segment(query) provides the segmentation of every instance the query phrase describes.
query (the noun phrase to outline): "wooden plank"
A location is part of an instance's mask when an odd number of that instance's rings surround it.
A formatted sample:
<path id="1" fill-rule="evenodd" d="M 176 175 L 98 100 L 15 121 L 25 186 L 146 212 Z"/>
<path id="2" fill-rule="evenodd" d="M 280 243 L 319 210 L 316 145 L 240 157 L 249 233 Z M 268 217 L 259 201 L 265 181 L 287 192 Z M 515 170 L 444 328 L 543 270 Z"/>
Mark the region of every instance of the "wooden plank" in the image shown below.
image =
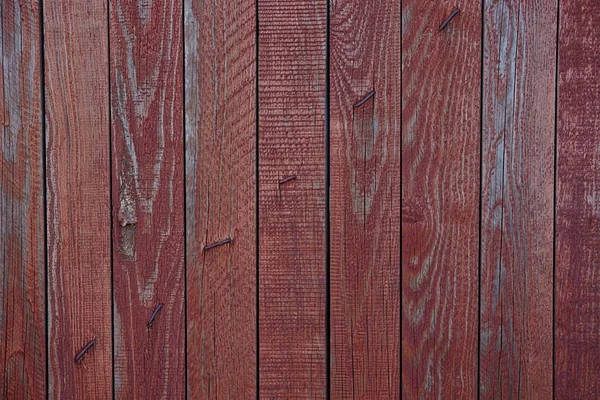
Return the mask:
<path id="1" fill-rule="evenodd" d="M 555 345 L 555 394 L 557 399 L 596 399 L 600 390 L 600 263 L 599 253 L 600 245 L 600 134 L 600 30 L 600 2 L 593 0 L 583 0 L 578 2 L 560 1 L 559 46 L 559 68 L 557 148 L 556 228 Z"/>
<path id="2" fill-rule="evenodd" d="M 325 354 L 326 340 L 325 322 L 326 300 L 325 249 L 325 146 L 326 41 L 327 2 L 323 0 L 306 1 L 288 0 L 265 0 L 258 3 L 259 33 L 258 77 L 259 85 L 259 338 L 259 358 L 260 396 L 266 398 L 324 398 L 326 390 Z"/>
<path id="3" fill-rule="evenodd" d="M 40 11 L 38 2 L 19 0 L 3 0 L 0 5 L 0 223 L 0 313 L 0 399 L 46 398 L 45 292 L 45 250 L 43 154 L 40 73 Z"/>
<path id="4" fill-rule="evenodd" d="M 482 175 L 480 372 L 480 397 L 485 399 L 530 397 L 552 399 L 552 353 L 554 149 L 556 39 L 557 0 L 545 0 L 534 3 L 501 0 L 485 3 L 483 108 Z"/>
<path id="5" fill-rule="evenodd" d="M 185 394 L 184 243 L 183 118 L 183 91 L 182 0 L 128 1 L 110 0 L 110 68 L 112 147 L 113 267 L 114 336 L 114 374 L 116 398 L 183 398 Z"/>
<path id="6" fill-rule="evenodd" d="M 185 0 L 186 116 L 187 272 L 188 360 L 188 397 L 207 399 L 252 399 L 256 397 L 256 289 L 256 10 L 255 0 L 218 0 L 214 2 Z M 205 246 L 210 246 L 227 239 L 232 242 L 204 250 Z"/>
<path id="7" fill-rule="evenodd" d="M 402 32 L 402 99 L 403 103 L 402 126 L 402 318 L 402 398 L 475 398 L 477 394 L 478 320 L 478 239 L 480 152 L 480 117 L 481 1 L 462 1 L 457 4 L 461 12 L 447 23 L 443 23 L 457 6 L 453 1 L 423 2 L 419 0 L 404 0 L 402 4 L 403 23 Z"/>
<path id="8" fill-rule="evenodd" d="M 330 42 L 331 54 L 331 146 L 330 177 L 331 266 L 331 398 L 357 398 L 398 399 L 400 395 L 400 208 L 401 72 L 401 3 L 382 0 L 335 0 L 331 6 Z"/>
<path id="9" fill-rule="evenodd" d="M 110 398 L 112 393 L 111 267 L 110 258 L 110 188 L 109 131 L 107 3 L 103 0 L 80 1 L 76 0 L 45 0 L 44 5 L 44 46 L 45 62 L 47 181 L 49 339 L 49 398 Z M 74 360 L 76 356 L 92 339 L 94 344 L 78 363 Z"/>

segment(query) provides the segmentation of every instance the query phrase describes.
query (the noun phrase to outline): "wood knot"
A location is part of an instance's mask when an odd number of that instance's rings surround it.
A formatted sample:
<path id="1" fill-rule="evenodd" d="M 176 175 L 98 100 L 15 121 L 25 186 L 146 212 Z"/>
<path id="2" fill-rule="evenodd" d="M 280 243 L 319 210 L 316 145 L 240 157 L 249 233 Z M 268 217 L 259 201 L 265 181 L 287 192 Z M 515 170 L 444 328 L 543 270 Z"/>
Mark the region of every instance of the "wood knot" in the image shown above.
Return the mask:
<path id="1" fill-rule="evenodd" d="M 423 211 L 421 206 L 416 203 L 407 200 L 403 200 L 402 205 L 402 223 L 406 223 L 413 224 L 421 222 L 425 220 L 425 215 Z"/>

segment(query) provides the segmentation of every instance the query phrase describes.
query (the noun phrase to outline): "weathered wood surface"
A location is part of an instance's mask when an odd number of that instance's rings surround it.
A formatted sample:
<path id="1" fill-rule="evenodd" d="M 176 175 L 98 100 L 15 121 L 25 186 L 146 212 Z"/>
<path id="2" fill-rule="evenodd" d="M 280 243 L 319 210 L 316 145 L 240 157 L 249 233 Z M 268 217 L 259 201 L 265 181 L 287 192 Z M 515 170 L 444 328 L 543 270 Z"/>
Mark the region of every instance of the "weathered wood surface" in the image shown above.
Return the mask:
<path id="1" fill-rule="evenodd" d="M 600 280 L 600 184 L 600 32 L 600 2 L 593 0 L 585 0 L 576 2 L 560 1 L 559 44 L 558 53 L 559 61 L 556 204 L 555 325 L 555 394 L 557 399 L 597 399 L 600 392 Z"/>
<path id="2" fill-rule="evenodd" d="M 552 331 L 554 156 L 556 38 L 557 0 L 545 0 L 537 2 L 494 1 L 485 3 L 482 119 L 482 178 L 481 265 L 480 398 L 552 398 Z"/>
<path id="3" fill-rule="evenodd" d="M 400 2 L 372 0 L 336 0 L 331 3 L 330 45 L 331 73 L 330 217 L 331 228 L 331 396 L 336 399 L 349 398 L 398 399 L 400 395 L 400 217 L 401 64 Z"/>
<path id="4" fill-rule="evenodd" d="M 185 394 L 184 243 L 183 116 L 183 71 L 182 2 L 165 0 L 141 1 L 110 0 L 110 83 L 111 87 L 113 252 L 114 350 L 115 398 L 182 398 Z M 160 309 L 150 324 L 150 317 L 161 304 Z"/>
<path id="5" fill-rule="evenodd" d="M 188 398 L 217 399 L 252 399 L 256 397 L 256 348 L 257 340 L 256 313 L 256 50 L 256 5 L 254 0 L 221 0 L 214 2 L 185 0 L 186 138 L 187 250 L 188 386 Z M 227 239 L 232 242 L 204 250 L 204 246 L 209 246 Z"/>
<path id="6" fill-rule="evenodd" d="M 3 0 L 0 5 L 0 236 L 0 399 L 44 398 L 46 394 L 45 293 L 45 241 L 43 157 L 40 58 L 40 11 L 38 3 L 24 0 Z"/>
<path id="7" fill-rule="evenodd" d="M 112 396 L 112 360 L 110 229 L 110 189 L 109 128 L 107 3 L 102 0 L 82 1 L 74 0 L 46 0 L 43 7 L 44 23 L 46 148 L 48 241 L 49 394 L 50 398 L 108 398 Z M 93 339 L 95 344 L 78 364 L 74 360 L 79 351 Z"/>
<path id="8" fill-rule="evenodd" d="M 405 399 L 430 398 L 475 398 L 477 390 L 478 325 L 478 244 L 480 144 L 481 1 L 463 2 L 457 15 L 440 32 L 439 27 L 455 8 L 454 2 L 425 2 L 418 0 L 405 0 L 402 4 L 403 25 L 402 30 L 402 322 L 402 394 Z"/>
<path id="9" fill-rule="evenodd" d="M 325 362 L 326 340 L 325 320 L 326 300 L 325 235 L 325 162 L 326 38 L 327 1 L 265 0 L 258 3 L 259 32 L 258 47 L 259 130 L 258 134 L 259 160 L 259 362 L 260 396 L 266 398 L 324 398 L 326 390 L 326 367 Z M 284 179 L 291 176 L 297 177 L 290 180 Z"/>

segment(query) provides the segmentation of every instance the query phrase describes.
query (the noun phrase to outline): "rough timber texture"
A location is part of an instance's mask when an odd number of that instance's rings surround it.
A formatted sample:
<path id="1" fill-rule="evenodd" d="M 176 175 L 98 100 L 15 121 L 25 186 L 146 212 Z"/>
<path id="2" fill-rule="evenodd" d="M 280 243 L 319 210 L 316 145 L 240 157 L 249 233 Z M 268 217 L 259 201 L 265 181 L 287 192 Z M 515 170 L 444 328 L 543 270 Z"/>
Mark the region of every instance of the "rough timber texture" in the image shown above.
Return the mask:
<path id="1" fill-rule="evenodd" d="M 256 179 L 256 6 L 254 0 L 220 0 L 215 2 L 185 0 L 186 117 L 187 265 L 188 365 L 188 398 L 217 399 L 252 399 L 256 397 Z M 203 250 L 207 246 L 229 238 L 231 243 Z"/>
<path id="2" fill-rule="evenodd" d="M 326 292 L 325 257 L 325 144 L 326 23 L 327 5 L 326 0 L 265 0 L 258 3 L 259 32 L 259 133 L 259 318 L 260 358 L 259 362 L 260 396 L 266 398 L 324 398 L 326 389 L 325 358 L 326 336 L 325 326 Z M 280 184 L 280 180 L 291 176 L 297 177 Z"/>
<path id="3" fill-rule="evenodd" d="M 113 272 L 115 398 L 183 398 L 185 393 L 184 247 L 183 110 L 183 77 L 182 0 L 127 1 L 123 0 L 110 0 L 110 66 L 112 146 Z M 149 327 L 148 321 L 159 304 L 164 304 Z"/>
<path id="4" fill-rule="evenodd" d="M 404 399 L 438 398 L 475 398 L 477 390 L 478 294 L 478 236 L 480 149 L 480 111 L 481 1 L 441 2 L 406 0 L 402 2 L 403 25 L 402 30 L 402 317 L 402 393 Z M 457 5 L 461 11 L 441 32 L 438 28 Z"/>
<path id="5" fill-rule="evenodd" d="M 560 1 L 559 46 L 558 124 L 557 139 L 556 226 L 555 336 L 555 394 L 557 399 L 596 399 L 600 390 L 600 265 L 600 53 L 600 2 L 593 0 L 583 0 L 578 2 Z"/>
<path id="6" fill-rule="evenodd" d="M 101 0 L 45 0 L 44 4 L 46 121 L 48 246 L 49 356 L 49 398 L 109 398 L 112 394 L 111 270 L 110 257 L 110 188 L 109 132 L 107 4 Z M 93 339 L 95 344 L 78 364 L 74 359 L 76 354 Z"/>
<path id="7" fill-rule="evenodd" d="M 554 155 L 556 36 L 557 0 L 547 0 L 536 2 L 493 1 L 485 3 L 483 109 L 481 262 L 480 395 L 485 399 L 530 397 L 545 399 L 552 398 L 552 314 Z"/>
<path id="8" fill-rule="evenodd" d="M 40 71 L 40 25 L 39 4 L 33 1 L 17 0 L 3 0 L 0 4 L 0 399 L 44 398 L 46 394 L 45 298 L 45 235 L 43 195 L 43 157 Z"/>
<path id="9" fill-rule="evenodd" d="M 372 0 L 334 0 L 331 5 L 331 160 L 330 168 L 331 258 L 331 395 L 334 399 L 350 398 L 398 399 L 400 395 L 400 215 L 401 66 L 400 2 Z"/>

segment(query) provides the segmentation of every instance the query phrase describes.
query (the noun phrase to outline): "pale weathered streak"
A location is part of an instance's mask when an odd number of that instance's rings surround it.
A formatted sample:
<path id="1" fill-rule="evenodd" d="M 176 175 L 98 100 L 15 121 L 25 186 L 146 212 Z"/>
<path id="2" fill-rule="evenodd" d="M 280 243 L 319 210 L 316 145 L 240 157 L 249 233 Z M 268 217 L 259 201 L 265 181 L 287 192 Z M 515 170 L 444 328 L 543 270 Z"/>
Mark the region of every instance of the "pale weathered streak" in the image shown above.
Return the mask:
<path id="1" fill-rule="evenodd" d="M 43 398 L 46 393 L 45 305 L 44 224 L 43 199 L 42 134 L 40 72 L 39 8 L 37 3 L 21 0 L 8 0 L 0 2 L 0 221 L 0 398 Z"/>
<path id="2" fill-rule="evenodd" d="M 498 1 L 486 3 L 485 14 L 483 125 L 481 268 L 481 305 L 480 394 L 482 398 L 516 398 L 525 393 L 545 398 L 552 398 L 552 272 L 554 145 L 554 102 L 557 0 L 544 0 L 536 2 Z"/>
<path id="3" fill-rule="evenodd" d="M 186 202 L 188 357 L 188 384 L 187 393 L 190 398 L 215 399 L 255 399 L 257 390 L 256 383 L 256 149 L 256 5 L 254 0 L 186 0 L 184 7 L 185 34 L 186 184 Z"/>

